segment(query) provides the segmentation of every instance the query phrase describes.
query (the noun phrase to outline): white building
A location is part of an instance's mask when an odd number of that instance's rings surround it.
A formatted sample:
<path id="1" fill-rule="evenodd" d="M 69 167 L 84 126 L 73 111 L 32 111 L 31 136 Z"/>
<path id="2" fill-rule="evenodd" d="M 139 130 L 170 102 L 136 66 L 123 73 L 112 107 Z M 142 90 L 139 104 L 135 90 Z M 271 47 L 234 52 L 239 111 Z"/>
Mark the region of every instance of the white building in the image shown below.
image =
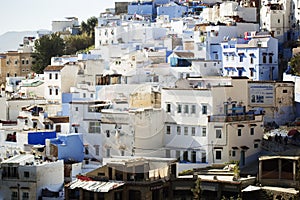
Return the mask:
<path id="1" fill-rule="evenodd" d="M 70 91 L 70 87 L 76 85 L 76 77 L 78 73 L 78 66 L 77 64 L 69 63 L 71 64 L 67 64 L 64 66 L 54 66 L 50 65 L 45 68 L 44 71 L 44 76 L 45 74 L 44 82 L 45 92 L 44 96 L 48 104 L 52 104 L 52 108 L 49 107 L 48 110 L 49 115 L 56 115 L 62 108 L 61 109 L 62 97 L 62 93 L 69 93 Z"/>
<path id="2" fill-rule="evenodd" d="M 274 38 L 269 35 L 257 35 L 252 37 L 244 39 L 232 39 L 229 41 L 221 43 L 222 56 L 223 70 L 223 76 L 246 76 L 254 80 L 278 80 L 279 76 L 278 71 L 278 41 Z"/>
<path id="3" fill-rule="evenodd" d="M 166 35 L 167 29 L 161 26 L 157 23 L 141 22 L 133 21 L 135 22 L 127 21 L 123 21 L 122 23 L 117 19 L 103 24 L 103 21 L 100 17 L 98 20 L 98 27 L 95 28 L 95 48 L 98 49 L 103 45 L 127 43 L 136 43 L 145 44 L 153 42 L 154 40 L 158 40 Z"/>
<path id="4" fill-rule="evenodd" d="M 221 48 L 220 43 L 226 41 L 230 40 L 232 38 L 243 38 L 246 31 L 247 32 L 255 32 L 259 30 L 259 24 L 251 23 L 237 23 L 234 25 L 218 25 L 214 26 L 212 25 L 202 24 L 196 26 L 193 38 L 194 38 L 194 48 L 195 58 L 203 58 L 207 60 L 220 60 L 222 56 Z"/>
<path id="5" fill-rule="evenodd" d="M 22 154 L 1 162 L 1 170 L 0 199 L 38 199 L 42 198 L 42 190 L 49 190 L 53 192 L 57 192 L 61 195 L 55 199 L 64 199 L 63 195 L 64 173 L 64 165 L 62 160 L 53 162 L 46 162 L 34 158 L 34 155 L 26 154 Z"/>
<path id="6" fill-rule="evenodd" d="M 245 160 L 250 158 L 260 151 L 259 147 L 252 145 L 254 139 L 257 144 L 262 138 L 263 130 L 260 125 L 263 123 L 262 117 L 259 118 L 253 117 L 253 113 L 250 118 L 245 117 L 243 118 L 233 117 L 232 122 L 238 124 L 252 124 L 256 127 L 254 136 L 252 140 L 235 140 L 236 136 L 233 136 L 233 130 L 225 128 L 230 125 L 225 119 L 229 113 L 235 116 L 242 113 L 248 116 L 247 109 L 248 111 L 248 94 L 239 91 L 247 91 L 247 85 L 248 79 L 242 78 L 232 78 L 208 77 L 206 78 L 189 78 L 190 84 L 178 84 L 178 88 L 166 88 L 162 89 L 162 108 L 166 111 L 165 132 L 165 139 L 166 157 L 178 158 L 183 163 L 187 162 L 195 166 L 202 167 L 216 163 L 222 163 L 229 162 L 232 158 L 229 154 L 230 147 L 227 141 L 232 140 L 231 144 L 239 147 L 246 146 L 250 149 L 242 160 L 245 164 Z M 219 151 L 220 147 L 226 149 L 221 156 Z M 229 104 L 233 106 L 232 113 L 228 112 L 229 108 Z M 250 131 L 250 127 L 247 126 L 243 131 Z M 243 138 L 248 138 L 244 134 Z M 191 165 L 186 165 L 186 167 L 191 167 Z M 234 112 L 235 108 L 239 111 Z M 218 116 L 222 119 L 220 122 Z M 238 161 L 240 157 L 236 157 Z"/>
<path id="7" fill-rule="evenodd" d="M 73 29 L 78 28 L 79 26 L 79 22 L 77 17 L 68 17 L 70 18 L 66 18 L 66 20 L 64 20 L 52 21 L 52 32 L 64 32 L 69 31 L 71 34 L 76 33 Z"/>

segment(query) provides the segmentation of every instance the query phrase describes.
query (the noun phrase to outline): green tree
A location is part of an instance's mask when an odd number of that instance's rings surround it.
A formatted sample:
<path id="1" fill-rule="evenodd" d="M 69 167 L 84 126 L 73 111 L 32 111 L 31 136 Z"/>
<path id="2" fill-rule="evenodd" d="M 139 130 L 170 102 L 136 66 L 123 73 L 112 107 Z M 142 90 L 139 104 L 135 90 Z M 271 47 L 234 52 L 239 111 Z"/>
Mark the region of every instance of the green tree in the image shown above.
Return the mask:
<path id="1" fill-rule="evenodd" d="M 291 58 L 290 63 L 291 69 L 291 73 L 294 75 L 300 76 L 300 53 L 299 53 L 295 55 Z"/>
<path id="2" fill-rule="evenodd" d="M 98 23 L 98 19 L 97 18 L 93 16 L 88 19 L 87 18 L 87 22 L 82 21 L 80 29 L 81 29 L 81 33 L 84 34 L 84 33 L 93 38 L 94 41 L 95 35 L 95 27 L 96 27 Z"/>
<path id="3" fill-rule="evenodd" d="M 54 33 L 50 35 L 46 35 L 40 38 L 35 41 L 35 51 L 32 56 L 35 60 L 35 64 L 32 66 L 32 70 L 37 73 L 43 73 L 44 69 L 51 63 L 51 57 L 60 56 L 64 54 L 65 45 L 64 41 L 60 36 L 59 34 L 55 33 Z"/>
<path id="4" fill-rule="evenodd" d="M 70 55 L 75 54 L 79 51 L 85 50 L 86 49 L 90 47 L 94 44 L 94 42 L 93 38 L 86 35 L 87 34 L 83 34 L 81 35 L 74 35 L 68 36 L 64 38 L 65 42 L 65 54 Z"/>

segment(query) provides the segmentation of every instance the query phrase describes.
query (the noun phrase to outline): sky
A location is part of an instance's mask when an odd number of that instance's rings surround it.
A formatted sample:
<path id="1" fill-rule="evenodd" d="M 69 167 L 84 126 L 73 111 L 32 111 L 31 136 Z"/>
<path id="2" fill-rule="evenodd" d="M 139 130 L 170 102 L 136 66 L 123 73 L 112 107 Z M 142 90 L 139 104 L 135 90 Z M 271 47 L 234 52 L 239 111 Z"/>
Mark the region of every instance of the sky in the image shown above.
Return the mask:
<path id="1" fill-rule="evenodd" d="M 110 8 L 114 7 L 114 2 L 116 1 L 119 2 L 127 0 L 89 0 L 85 1 L 79 0 L 5 0 L 1 1 L 0 22 L 0 35 L 6 32 L 11 31 L 35 31 L 43 29 L 51 30 L 51 25 L 52 21 L 59 20 L 63 20 L 67 17 L 77 17 L 80 23 L 93 16 L 98 17 L 100 13 L 104 11 L 106 8 Z"/>

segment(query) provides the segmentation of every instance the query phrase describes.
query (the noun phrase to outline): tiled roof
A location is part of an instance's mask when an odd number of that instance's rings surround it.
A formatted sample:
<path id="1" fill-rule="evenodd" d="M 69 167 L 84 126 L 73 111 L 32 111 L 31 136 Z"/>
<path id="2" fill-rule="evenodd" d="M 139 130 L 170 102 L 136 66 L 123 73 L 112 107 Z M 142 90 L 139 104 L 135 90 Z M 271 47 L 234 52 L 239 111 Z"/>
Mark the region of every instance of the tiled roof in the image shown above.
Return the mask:
<path id="1" fill-rule="evenodd" d="M 59 71 L 65 66 L 57 66 L 49 65 L 43 70 L 46 71 Z"/>

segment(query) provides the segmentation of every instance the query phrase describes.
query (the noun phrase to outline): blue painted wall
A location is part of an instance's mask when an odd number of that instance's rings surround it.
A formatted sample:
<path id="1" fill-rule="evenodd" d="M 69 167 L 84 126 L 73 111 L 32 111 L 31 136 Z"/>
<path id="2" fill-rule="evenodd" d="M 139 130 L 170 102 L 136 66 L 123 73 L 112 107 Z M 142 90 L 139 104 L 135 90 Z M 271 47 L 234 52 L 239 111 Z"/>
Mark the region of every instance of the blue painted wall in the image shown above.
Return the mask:
<path id="1" fill-rule="evenodd" d="M 56 138 L 56 132 L 54 131 L 52 132 L 28 132 L 28 144 L 32 145 L 36 145 L 40 144 L 41 145 L 45 145 L 45 140 L 48 139 Z"/>
<path id="2" fill-rule="evenodd" d="M 140 15 L 151 15 L 151 16 L 155 14 L 155 10 L 153 5 L 128 5 L 128 14 L 131 15 L 137 14 Z"/>
<path id="3" fill-rule="evenodd" d="M 186 11 L 187 13 L 188 9 L 188 8 L 184 6 L 180 6 L 176 5 L 176 6 L 158 7 L 157 8 L 157 13 L 158 17 L 160 15 L 168 15 L 170 19 L 170 20 L 174 18 L 179 18 L 183 16 Z"/>
<path id="4" fill-rule="evenodd" d="M 58 150 L 58 159 L 66 161 L 75 161 L 79 162 L 83 161 L 84 157 L 84 148 L 82 134 L 70 134 L 68 135 L 61 135 L 57 137 L 59 138 L 52 139 L 51 138 L 50 143 L 57 146 Z"/>

